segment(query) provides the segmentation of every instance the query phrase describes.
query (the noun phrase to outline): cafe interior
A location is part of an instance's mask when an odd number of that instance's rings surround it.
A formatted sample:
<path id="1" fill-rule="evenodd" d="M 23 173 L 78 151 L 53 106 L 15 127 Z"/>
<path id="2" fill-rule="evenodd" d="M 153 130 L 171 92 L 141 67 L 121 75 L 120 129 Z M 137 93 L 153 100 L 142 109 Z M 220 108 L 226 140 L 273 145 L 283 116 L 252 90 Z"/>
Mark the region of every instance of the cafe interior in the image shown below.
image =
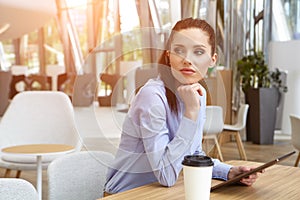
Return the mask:
<path id="1" fill-rule="evenodd" d="M 202 147 L 206 155 L 232 165 L 244 165 L 257 166 L 295 150 L 293 155 L 281 162 L 265 170 L 253 186 L 247 187 L 233 185 L 218 191 L 210 193 L 210 199 L 298 199 L 300 195 L 297 176 L 300 172 L 298 164 L 300 159 L 300 68 L 300 0 L 103 0 L 0 0 L 0 188 L 0 199 L 47 200 L 92 199 L 184 199 L 185 192 L 181 175 L 177 183 L 172 187 L 164 187 L 155 183 L 105 197 L 103 195 L 106 173 L 118 150 L 122 132 L 122 126 L 134 98 L 142 86 L 150 79 L 155 79 L 159 74 L 156 63 L 165 47 L 170 31 L 177 21 L 188 17 L 204 19 L 215 29 L 217 60 L 200 82 L 207 92 L 206 119 L 203 129 Z M 213 180 L 211 184 L 217 184 L 218 180 Z"/>

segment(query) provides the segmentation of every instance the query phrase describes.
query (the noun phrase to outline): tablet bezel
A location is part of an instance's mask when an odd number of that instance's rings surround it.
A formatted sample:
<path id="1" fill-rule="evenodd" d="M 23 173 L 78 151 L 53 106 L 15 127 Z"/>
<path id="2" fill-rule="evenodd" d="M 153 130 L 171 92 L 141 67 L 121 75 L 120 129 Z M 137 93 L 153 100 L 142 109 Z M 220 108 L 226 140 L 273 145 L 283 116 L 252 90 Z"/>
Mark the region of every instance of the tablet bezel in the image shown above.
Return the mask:
<path id="1" fill-rule="evenodd" d="M 293 151 L 291 152 L 286 154 L 280 157 L 266 163 L 251 170 L 247 172 L 241 174 L 231 179 L 216 185 L 211 187 L 211 191 L 218 189 L 227 185 L 231 185 L 231 184 L 239 182 L 241 179 L 247 177 L 252 174 L 258 172 L 260 172 L 265 169 L 287 158 L 295 153 L 297 151 Z"/>

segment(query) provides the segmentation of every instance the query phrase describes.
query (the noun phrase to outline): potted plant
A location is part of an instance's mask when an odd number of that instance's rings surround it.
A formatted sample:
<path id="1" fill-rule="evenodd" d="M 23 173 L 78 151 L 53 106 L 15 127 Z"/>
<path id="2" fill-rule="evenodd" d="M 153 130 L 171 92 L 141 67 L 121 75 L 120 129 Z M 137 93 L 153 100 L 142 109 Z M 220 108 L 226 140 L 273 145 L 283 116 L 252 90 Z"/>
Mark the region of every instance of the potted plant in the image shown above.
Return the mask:
<path id="1" fill-rule="evenodd" d="M 286 92 L 288 87 L 283 86 L 280 78 L 281 72 L 277 69 L 274 71 L 269 71 L 267 64 L 265 63 L 264 56 L 262 52 L 255 52 L 251 55 L 248 55 L 237 61 L 238 73 L 240 78 L 240 82 L 242 89 L 245 94 L 246 99 L 246 103 L 249 104 L 249 110 L 247 120 L 247 140 L 257 144 L 273 144 L 275 126 L 276 124 L 276 114 L 280 96 L 280 91 Z"/>

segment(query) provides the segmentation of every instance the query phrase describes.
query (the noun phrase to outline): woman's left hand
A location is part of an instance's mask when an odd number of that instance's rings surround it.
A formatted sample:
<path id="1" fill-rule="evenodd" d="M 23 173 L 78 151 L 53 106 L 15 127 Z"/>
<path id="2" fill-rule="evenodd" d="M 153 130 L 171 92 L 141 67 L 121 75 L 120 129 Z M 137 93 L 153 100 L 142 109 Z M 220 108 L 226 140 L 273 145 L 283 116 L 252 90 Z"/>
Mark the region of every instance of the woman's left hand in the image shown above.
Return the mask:
<path id="1" fill-rule="evenodd" d="M 245 172 L 251 171 L 249 170 L 256 168 L 254 167 L 238 166 L 236 166 L 231 168 L 228 174 L 228 179 L 231 179 Z M 240 184 L 241 183 L 245 185 L 250 186 L 256 181 L 258 177 L 258 173 L 254 173 L 252 174 L 247 177 L 240 180 Z M 261 173 L 264 172 L 263 170 Z"/>

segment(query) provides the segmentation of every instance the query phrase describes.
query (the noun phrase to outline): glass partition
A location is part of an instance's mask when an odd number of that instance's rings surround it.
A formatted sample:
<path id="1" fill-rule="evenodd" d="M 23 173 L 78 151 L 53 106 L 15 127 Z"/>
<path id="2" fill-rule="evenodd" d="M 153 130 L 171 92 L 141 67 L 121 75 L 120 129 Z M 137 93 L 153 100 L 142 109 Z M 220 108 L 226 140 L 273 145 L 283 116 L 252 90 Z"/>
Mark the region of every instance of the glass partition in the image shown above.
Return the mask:
<path id="1" fill-rule="evenodd" d="M 273 24 L 274 22 L 273 40 L 278 41 L 284 41 L 294 39 L 299 40 L 300 38 L 300 0 L 274 0 L 273 5 L 273 13 L 274 19 Z"/>

